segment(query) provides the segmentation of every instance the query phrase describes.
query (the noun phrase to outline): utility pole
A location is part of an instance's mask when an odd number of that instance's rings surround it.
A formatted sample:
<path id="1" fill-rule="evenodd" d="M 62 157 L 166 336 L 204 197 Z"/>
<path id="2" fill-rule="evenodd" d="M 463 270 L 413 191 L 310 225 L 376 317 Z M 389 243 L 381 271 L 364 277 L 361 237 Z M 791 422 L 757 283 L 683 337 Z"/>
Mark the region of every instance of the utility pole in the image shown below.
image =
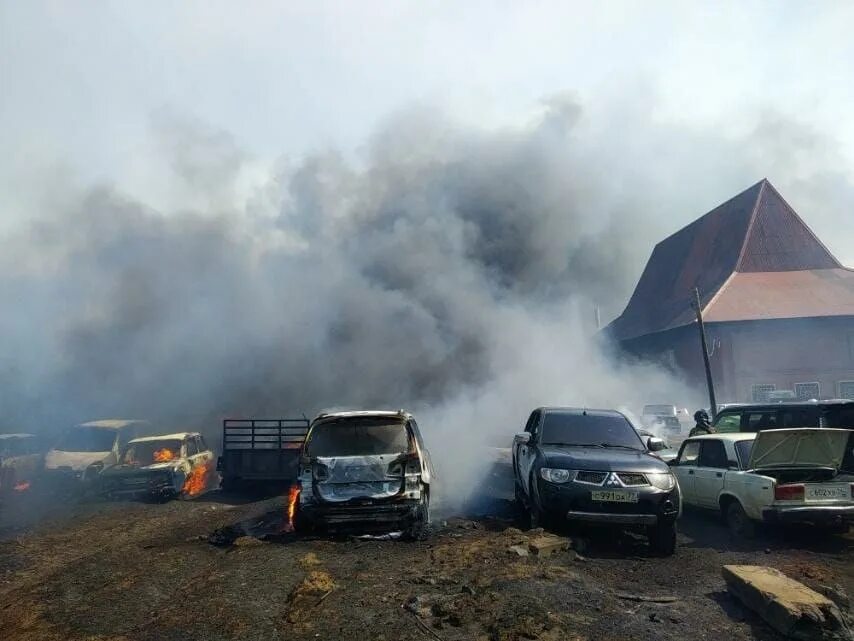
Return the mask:
<path id="1" fill-rule="evenodd" d="M 698 288 L 694 287 L 694 304 L 700 336 L 701 345 L 710 404 L 710 411 L 713 420 L 717 412 L 717 408 L 715 394 L 708 349 L 702 314 L 702 310 Z"/>

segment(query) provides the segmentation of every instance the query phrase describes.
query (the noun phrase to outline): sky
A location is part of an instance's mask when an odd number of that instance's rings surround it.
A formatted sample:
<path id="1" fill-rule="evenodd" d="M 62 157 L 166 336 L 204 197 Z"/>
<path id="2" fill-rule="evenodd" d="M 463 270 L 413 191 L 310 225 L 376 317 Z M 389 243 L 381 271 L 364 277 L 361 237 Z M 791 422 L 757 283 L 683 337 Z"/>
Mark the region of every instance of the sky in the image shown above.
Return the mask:
<path id="1" fill-rule="evenodd" d="M 40 190 L 39 172 L 48 169 L 82 181 L 112 183 L 165 207 L 177 204 L 152 163 L 152 130 L 164 119 L 188 119 L 231 136 L 243 150 L 262 165 L 279 158 L 296 159 L 319 149 L 332 148 L 357 156 L 380 123 L 401 108 L 431 104 L 477 127 L 515 126 L 532 117 L 544 97 L 569 93 L 584 105 L 590 127 L 609 128 L 608 117 L 626 118 L 630 129 L 650 129 L 661 123 L 705 129 L 723 138 L 742 135 L 769 111 L 828 138 L 833 165 L 850 176 L 853 161 L 854 127 L 849 108 L 854 98 L 850 72 L 854 49 L 848 28 L 854 21 L 851 3 L 751 2 L 693 3 L 671 2 L 503 2 L 145 2 L 6 2 L 0 3 L 0 141 L 5 152 L 0 162 L 4 223 L 28 218 L 31 199 Z M 770 177 L 786 196 L 818 169 L 806 163 L 796 171 Z M 688 214 L 695 217 L 731 193 L 700 193 Z M 733 180 L 732 193 L 760 179 L 760 174 Z"/>

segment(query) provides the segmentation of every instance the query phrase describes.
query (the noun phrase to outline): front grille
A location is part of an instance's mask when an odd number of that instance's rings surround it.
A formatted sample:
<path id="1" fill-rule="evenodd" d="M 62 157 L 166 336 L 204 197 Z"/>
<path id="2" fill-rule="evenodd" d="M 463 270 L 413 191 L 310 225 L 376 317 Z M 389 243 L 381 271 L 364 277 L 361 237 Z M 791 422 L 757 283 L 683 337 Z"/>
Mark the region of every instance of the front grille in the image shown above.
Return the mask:
<path id="1" fill-rule="evenodd" d="M 605 472 L 587 471 L 578 471 L 575 478 L 577 482 L 601 485 L 604 481 L 607 475 Z"/>
<path id="2" fill-rule="evenodd" d="M 626 473 L 622 472 L 617 474 L 622 484 L 628 487 L 633 486 L 644 486 L 649 484 L 644 474 L 636 473 Z"/>

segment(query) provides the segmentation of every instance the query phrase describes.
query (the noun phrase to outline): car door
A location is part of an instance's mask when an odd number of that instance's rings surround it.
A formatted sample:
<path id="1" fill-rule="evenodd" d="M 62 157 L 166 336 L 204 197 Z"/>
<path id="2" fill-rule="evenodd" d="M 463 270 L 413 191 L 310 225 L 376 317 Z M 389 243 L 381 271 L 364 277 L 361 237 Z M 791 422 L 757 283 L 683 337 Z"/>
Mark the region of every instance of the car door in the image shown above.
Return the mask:
<path id="1" fill-rule="evenodd" d="M 213 469 L 214 459 L 213 451 L 208 447 L 203 437 L 201 435 L 194 437 L 197 443 L 198 453 L 198 464 L 203 465 L 211 470 Z"/>
<path id="2" fill-rule="evenodd" d="M 678 481 L 681 495 L 683 502 L 690 504 L 695 504 L 694 490 L 695 478 L 695 473 L 700 452 L 700 441 L 689 439 L 683 443 L 679 454 L 672 467 L 674 473 Z"/>
<path id="3" fill-rule="evenodd" d="M 696 469 L 694 471 L 694 495 L 696 504 L 702 507 L 711 508 L 718 508 L 719 495 L 724 486 L 724 476 L 729 466 L 725 445 L 720 439 L 706 438 L 700 442 L 700 451 Z"/>
<path id="4" fill-rule="evenodd" d="M 529 418 L 524 431 L 529 434 L 529 442 L 518 444 L 514 453 L 516 459 L 517 477 L 526 494 L 530 493 L 529 483 L 531 470 L 533 466 L 536 454 L 536 448 L 535 443 L 539 428 L 541 411 L 534 411 Z"/>

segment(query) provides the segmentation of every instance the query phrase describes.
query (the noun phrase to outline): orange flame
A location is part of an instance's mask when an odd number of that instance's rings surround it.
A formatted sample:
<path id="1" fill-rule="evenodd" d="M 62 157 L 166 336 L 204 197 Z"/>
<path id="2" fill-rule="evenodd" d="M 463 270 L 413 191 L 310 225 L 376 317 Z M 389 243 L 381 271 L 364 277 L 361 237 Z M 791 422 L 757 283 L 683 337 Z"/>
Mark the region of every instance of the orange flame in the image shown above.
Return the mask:
<path id="1" fill-rule="evenodd" d="M 153 459 L 156 463 L 172 461 L 176 458 L 175 452 L 167 448 L 163 448 L 158 450 L 154 451 L 153 455 Z"/>
<path id="2" fill-rule="evenodd" d="M 208 487 L 209 479 L 209 467 L 206 465 L 199 465 L 191 470 L 184 483 L 182 491 L 189 496 L 196 496 L 202 493 Z"/>
<path id="3" fill-rule="evenodd" d="M 23 481 L 18 483 L 13 487 L 14 491 L 22 492 L 28 490 L 30 487 L 30 482 L 28 481 Z"/>
<path id="4" fill-rule="evenodd" d="M 292 485 L 289 489 L 287 498 L 286 513 L 287 518 L 286 523 L 283 529 L 286 532 L 294 532 L 294 518 L 299 497 L 301 490 L 298 485 Z"/>

